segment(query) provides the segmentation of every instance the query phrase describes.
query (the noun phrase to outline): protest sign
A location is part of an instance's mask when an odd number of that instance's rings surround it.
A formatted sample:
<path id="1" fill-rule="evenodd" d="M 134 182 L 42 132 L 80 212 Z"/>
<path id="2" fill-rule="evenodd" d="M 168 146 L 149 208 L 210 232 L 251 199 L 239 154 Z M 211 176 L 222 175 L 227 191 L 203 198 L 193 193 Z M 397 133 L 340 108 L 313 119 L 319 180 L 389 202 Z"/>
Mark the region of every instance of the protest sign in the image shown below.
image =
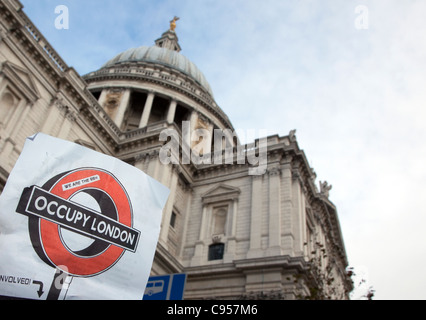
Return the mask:
<path id="1" fill-rule="evenodd" d="M 27 139 L 23 151 L 10 175 L 0 199 L 0 296 L 33 299 L 139 299 L 144 293 L 150 273 L 159 235 L 162 213 L 169 194 L 168 189 L 138 169 L 119 160 L 72 143 L 42 134 L 38 134 Z"/>

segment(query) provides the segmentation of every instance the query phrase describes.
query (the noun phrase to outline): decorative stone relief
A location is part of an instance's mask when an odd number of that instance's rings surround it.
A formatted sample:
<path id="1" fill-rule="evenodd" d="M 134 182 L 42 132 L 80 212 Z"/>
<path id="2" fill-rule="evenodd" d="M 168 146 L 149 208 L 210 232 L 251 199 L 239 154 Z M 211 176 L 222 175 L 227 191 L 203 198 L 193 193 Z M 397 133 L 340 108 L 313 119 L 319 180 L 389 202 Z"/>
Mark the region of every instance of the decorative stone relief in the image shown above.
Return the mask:
<path id="1" fill-rule="evenodd" d="M 103 105 L 103 108 L 110 118 L 114 118 L 116 112 L 120 104 L 121 100 L 123 96 L 123 91 L 121 90 L 110 90 L 110 91 L 107 95 L 105 101 Z"/>
<path id="2" fill-rule="evenodd" d="M 269 175 L 271 176 L 275 176 L 280 175 L 281 171 L 280 167 L 278 166 L 274 166 L 276 167 L 272 167 L 268 169 Z"/>

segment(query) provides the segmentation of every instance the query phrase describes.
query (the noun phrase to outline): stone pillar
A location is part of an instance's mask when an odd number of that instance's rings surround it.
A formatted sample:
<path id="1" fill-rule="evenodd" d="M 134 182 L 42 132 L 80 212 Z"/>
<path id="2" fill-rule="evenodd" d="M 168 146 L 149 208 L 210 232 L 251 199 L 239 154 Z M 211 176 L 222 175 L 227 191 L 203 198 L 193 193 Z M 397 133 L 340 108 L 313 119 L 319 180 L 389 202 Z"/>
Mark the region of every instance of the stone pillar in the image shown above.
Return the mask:
<path id="1" fill-rule="evenodd" d="M 189 118 L 190 124 L 190 137 L 192 136 L 192 132 L 195 130 L 198 119 L 198 113 L 194 110 L 193 110 L 190 116 L 190 120 Z M 192 142 L 190 140 L 189 142 L 190 146 Z"/>
<path id="2" fill-rule="evenodd" d="M 126 111 L 128 107 L 131 94 L 131 90 L 130 89 L 126 89 L 124 92 L 122 97 L 118 108 L 117 113 L 114 120 L 115 124 L 120 128 L 124 119 L 124 116 Z"/>
<path id="3" fill-rule="evenodd" d="M 98 101 L 99 105 L 103 107 L 103 106 L 106 101 L 107 95 L 109 90 L 107 89 L 103 89 L 100 96 Z"/>
<path id="4" fill-rule="evenodd" d="M 186 193 L 186 202 L 185 200 L 186 206 L 184 224 L 182 234 L 182 244 L 180 247 L 180 251 L 179 255 L 181 258 L 184 254 L 185 248 L 185 246 L 187 242 L 187 237 L 188 233 L 187 232 L 188 228 L 188 224 L 192 214 L 192 206 L 193 190 L 189 188 L 187 188 Z"/>
<path id="5" fill-rule="evenodd" d="M 270 256 L 281 255 L 281 206 L 280 183 L 281 177 L 280 179 L 281 172 L 280 168 L 277 164 L 269 169 L 269 245 L 267 251 L 267 255 Z"/>
<path id="6" fill-rule="evenodd" d="M 206 228 L 207 216 L 208 215 L 207 211 L 208 207 L 207 205 L 203 205 L 202 216 L 200 230 L 199 240 L 202 241 L 204 240 L 206 232 Z"/>
<path id="7" fill-rule="evenodd" d="M 139 128 L 147 127 L 151 113 L 153 102 L 155 97 L 155 93 L 153 92 L 149 92 L 145 105 L 140 123 Z"/>
<path id="8" fill-rule="evenodd" d="M 292 215 L 293 205 L 292 189 L 293 189 L 292 183 L 293 177 L 292 172 L 291 157 L 287 157 L 286 160 L 282 167 L 282 176 L 281 180 L 282 186 L 281 190 L 282 206 L 282 246 L 283 254 L 294 256 L 294 248 L 293 219 Z"/>
<path id="9" fill-rule="evenodd" d="M 14 111 L 12 116 L 13 117 L 9 118 L 8 122 L 5 127 L 6 132 L 10 132 L 9 137 L 16 137 L 17 134 L 20 129 L 21 131 L 21 126 L 23 122 L 23 120 L 21 123 L 21 120 L 26 118 L 28 113 L 31 109 L 31 105 L 30 104 L 27 100 L 23 99 L 18 103 L 16 107 L 16 111 Z"/>
<path id="10" fill-rule="evenodd" d="M 263 255 L 261 251 L 261 236 L 262 214 L 262 192 L 263 174 L 258 176 L 252 176 L 252 185 L 251 208 L 251 215 L 250 238 L 250 245 L 249 250 L 247 254 L 247 259 L 259 257 Z"/>
<path id="11" fill-rule="evenodd" d="M 170 104 L 167 117 L 167 122 L 170 124 L 172 124 L 174 121 L 175 116 L 177 107 L 177 101 L 173 99 Z"/>
<path id="12" fill-rule="evenodd" d="M 236 230 L 237 224 L 238 206 L 238 198 L 234 199 L 233 198 L 232 213 L 232 217 L 231 224 L 232 222 L 231 232 L 231 236 L 235 236 L 236 234 L 237 228 Z"/>
<path id="13" fill-rule="evenodd" d="M 163 216 L 160 234 L 159 238 L 165 248 L 167 248 L 168 235 L 170 228 L 170 221 L 173 209 L 174 202 L 175 200 L 178 182 L 178 170 L 174 168 L 171 172 L 170 195 L 163 211 Z"/>
<path id="14" fill-rule="evenodd" d="M 52 135 L 52 136 L 56 134 L 56 132 L 53 132 L 53 129 L 59 116 L 59 113 L 57 105 L 61 103 L 59 99 L 54 98 L 51 103 L 49 107 L 49 109 L 47 113 L 47 116 L 41 129 L 41 132 L 47 134 Z"/>
<path id="15" fill-rule="evenodd" d="M 72 111 L 67 108 L 65 111 L 65 115 L 64 120 L 61 126 L 61 128 L 58 134 L 58 138 L 65 140 L 67 139 L 70 132 L 72 128 L 73 123 L 76 121 L 77 117 L 76 113 Z"/>
<path id="16" fill-rule="evenodd" d="M 238 205 L 238 198 L 234 199 L 233 199 L 231 216 L 229 216 L 229 211 L 228 214 L 228 231 L 226 231 L 227 239 L 227 246 L 226 251 L 224 255 L 224 263 L 232 262 L 234 260 L 236 251 L 236 247 L 237 243 L 236 242 L 236 227 L 237 223 Z M 230 223 L 230 228 L 229 226 Z"/>
<path id="17" fill-rule="evenodd" d="M 204 203 L 203 206 L 199 236 L 199 240 L 195 242 L 195 248 L 194 255 L 192 258 L 191 262 L 191 266 L 197 266 L 201 264 L 205 259 L 204 258 L 204 250 L 205 244 L 204 240 L 205 236 L 205 231 L 207 220 L 208 210 L 208 206 Z"/>
<path id="18" fill-rule="evenodd" d="M 305 239 L 306 225 L 306 213 L 305 200 L 304 195 L 303 188 L 299 179 L 300 175 L 296 170 L 295 174 L 296 178 L 294 179 L 292 184 L 293 208 L 293 217 L 292 215 L 293 228 L 292 229 L 294 242 L 293 245 L 295 255 L 303 255 L 304 250 L 304 246 L 303 244 Z"/>

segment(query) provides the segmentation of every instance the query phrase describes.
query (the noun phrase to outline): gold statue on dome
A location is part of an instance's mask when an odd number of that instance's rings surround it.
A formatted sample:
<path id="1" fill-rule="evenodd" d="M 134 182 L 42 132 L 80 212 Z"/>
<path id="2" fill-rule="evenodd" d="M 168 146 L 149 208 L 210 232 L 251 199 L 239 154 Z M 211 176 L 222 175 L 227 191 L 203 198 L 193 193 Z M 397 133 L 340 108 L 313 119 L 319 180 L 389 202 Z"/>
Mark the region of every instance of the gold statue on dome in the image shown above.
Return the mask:
<path id="1" fill-rule="evenodd" d="M 180 21 L 180 18 L 175 16 L 173 20 L 171 21 L 170 22 L 170 30 L 174 32 L 177 26 L 176 23 L 179 19 Z"/>

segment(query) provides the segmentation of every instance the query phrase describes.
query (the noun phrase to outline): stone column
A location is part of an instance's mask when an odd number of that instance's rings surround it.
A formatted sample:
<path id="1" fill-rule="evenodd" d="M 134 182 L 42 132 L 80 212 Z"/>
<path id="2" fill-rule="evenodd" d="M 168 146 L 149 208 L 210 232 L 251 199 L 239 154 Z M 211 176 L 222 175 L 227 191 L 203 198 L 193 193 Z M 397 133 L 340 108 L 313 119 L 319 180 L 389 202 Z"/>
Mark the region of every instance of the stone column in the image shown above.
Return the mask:
<path id="1" fill-rule="evenodd" d="M 155 93 L 153 92 L 149 92 L 145 105 L 144 109 L 140 123 L 139 128 L 147 127 L 151 113 L 153 102 L 155 97 Z"/>
<path id="2" fill-rule="evenodd" d="M 198 113 L 194 110 L 193 110 L 190 116 L 189 123 L 190 121 L 190 137 L 192 136 L 192 132 L 195 130 L 198 119 Z M 191 145 L 191 143 L 193 142 L 189 141 L 189 145 Z"/>
<path id="3" fill-rule="evenodd" d="M 175 200 L 178 182 L 178 169 L 172 169 L 171 172 L 170 195 L 164 209 L 163 213 L 163 217 L 161 229 L 160 234 L 160 240 L 165 248 L 167 248 L 168 239 L 168 235 L 170 228 L 170 221 L 173 209 L 174 202 Z"/>
<path id="4" fill-rule="evenodd" d="M 10 132 L 9 137 L 16 137 L 18 131 L 22 129 L 21 128 L 23 121 L 21 123 L 21 120 L 26 118 L 27 114 L 30 112 L 32 104 L 28 101 L 26 99 L 22 99 L 15 108 L 16 108 L 16 111 L 13 111 L 13 114 L 11 118 L 9 118 L 8 122 L 5 127 L 6 132 Z"/>
<path id="5" fill-rule="evenodd" d="M 281 180 L 282 186 L 281 190 L 282 208 L 282 246 L 283 254 L 290 255 L 294 255 L 294 245 L 293 220 L 292 216 L 293 204 L 293 198 L 292 196 L 293 192 L 292 179 L 293 181 L 292 172 L 291 157 L 287 157 L 285 162 L 282 167 L 282 175 Z"/>
<path id="6" fill-rule="evenodd" d="M 277 164 L 269 169 L 269 245 L 267 251 L 267 255 L 270 256 L 281 255 L 281 204 L 280 185 L 280 181 L 281 169 Z"/>
<path id="7" fill-rule="evenodd" d="M 204 250 L 205 244 L 204 240 L 205 236 L 205 231 L 208 215 L 208 209 L 209 209 L 206 204 L 203 204 L 203 205 L 200 230 L 199 236 L 199 240 L 195 242 L 195 247 L 194 254 L 191 260 L 191 266 L 197 266 L 201 264 L 205 259 L 206 261 L 206 257 L 204 257 Z"/>
<path id="8" fill-rule="evenodd" d="M 54 135 L 56 134 L 52 131 L 56 123 L 57 119 L 59 115 L 58 107 L 57 106 L 62 103 L 59 99 L 55 98 L 53 98 L 50 104 L 48 112 L 43 125 L 41 129 L 41 132 L 47 134 Z"/>
<path id="9" fill-rule="evenodd" d="M 103 107 L 103 106 L 106 101 L 107 95 L 109 90 L 107 89 L 103 89 L 100 96 L 98 100 L 99 105 Z"/>
<path id="10" fill-rule="evenodd" d="M 186 202 L 185 200 L 186 206 L 184 224 L 182 234 L 182 244 L 180 247 L 180 251 L 179 255 L 181 258 L 184 254 L 185 248 L 187 242 L 187 238 L 188 232 L 187 234 L 189 219 L 191 218 L 192 210 L 192 206 L 193 190 L 187 187 L 186 192 Z"/>
<path id="11" fill-rule="evenodd" d="M 172 124 L 174 121 L 175 116 L 177 107 L 177 101 L 173 99 L 170 104 L 167 117 L 167 122 L 170 124 Z"/>
<path id="12" fill-rule="evenodd" d="M 293 227 L 292 229 L 294 242 L 293 241 L 294 255 L 303 255 L 304 247 L 303 243 L 306 238 L 305 236 L 306 228 L 306 214 L 305 199 L 304 195 L 303 188 L 300 181 L 300 175 L 296 169 L 295 172 L 295 179 L 293 179 L 292 187 L 293 205 L 293 213 L 292 217 Z"/>
<path id="13" fill-rule="evenodd" d="M 115 124 L 120 128 L 122 124 L 124 117 L 126 111 L 128 107 L 131 94 L 131 90 L 130 89 L 126 89 L 123 94 L 118 108 L 117 113 L 114 120 Z"/>
<path id="14" fill-rule="evenodd" d="M 238 198 L 234 199 L 233 198 L 232 209 L 232 216 L 228 217 L 228 231 L 226 231 L 227 239 L 227 246 L 226 251 L 224 255 L 224 262 L 226 263 L 231 262 L 234 260 L 236 249 L 237 240 L 236 237 L 237 213 L 238 213 Z M 231 210 L 228 210 L 228 216 L 230 211 Z"/>
<path id="15" fill-rule="evenodd" d="M 261 236 L 262 214 L 262 191 L 263 175 L 257 176 L 252 176 L 252 185 L 251 208 L 251 215 L 250 238 L 250 245 L 249 250 L 247 254 L 248 259 L 262 256 L 261 247 Z"/>
<path id="16" fill-rule="evenodd" d="M 21 130 L 20 119 L 25 119 L 31 108 L 27 100 L 22 99 L 18 104 L 15 111 L 10 119 L 6 125 L 4 132 L 9 132 L 8 136 L 3 137 L 4 144 L 0 150 L 0 163 L 4 164 L 5 166 L 9 163 L 10 159 L 10 155 L 13 151 L 16 146 L 16 144 L 14 140 L 19 130 Z"/>
<path id="17" fill-rule="evenodd" d="M 65 113 L 65 115 L 64 120 L 61 126 L 61 128 L 58 134 L 58 138 L 60 138 L 66 140 L 72 128 L 73 123 L 76 121 L 77 117 L 76 113 L 68 108 L 64 111 Z"/>
<path id="18" fill-rule="evenodd" d="M 232 217 L 231 224 L 232 222 L 231 232 L 231 236 L 235 236 L 236 234 L 237 228 L 237 224 L 238 206 L 238 198 L 234 198 L 236 199 L 233 199 Z"/>

